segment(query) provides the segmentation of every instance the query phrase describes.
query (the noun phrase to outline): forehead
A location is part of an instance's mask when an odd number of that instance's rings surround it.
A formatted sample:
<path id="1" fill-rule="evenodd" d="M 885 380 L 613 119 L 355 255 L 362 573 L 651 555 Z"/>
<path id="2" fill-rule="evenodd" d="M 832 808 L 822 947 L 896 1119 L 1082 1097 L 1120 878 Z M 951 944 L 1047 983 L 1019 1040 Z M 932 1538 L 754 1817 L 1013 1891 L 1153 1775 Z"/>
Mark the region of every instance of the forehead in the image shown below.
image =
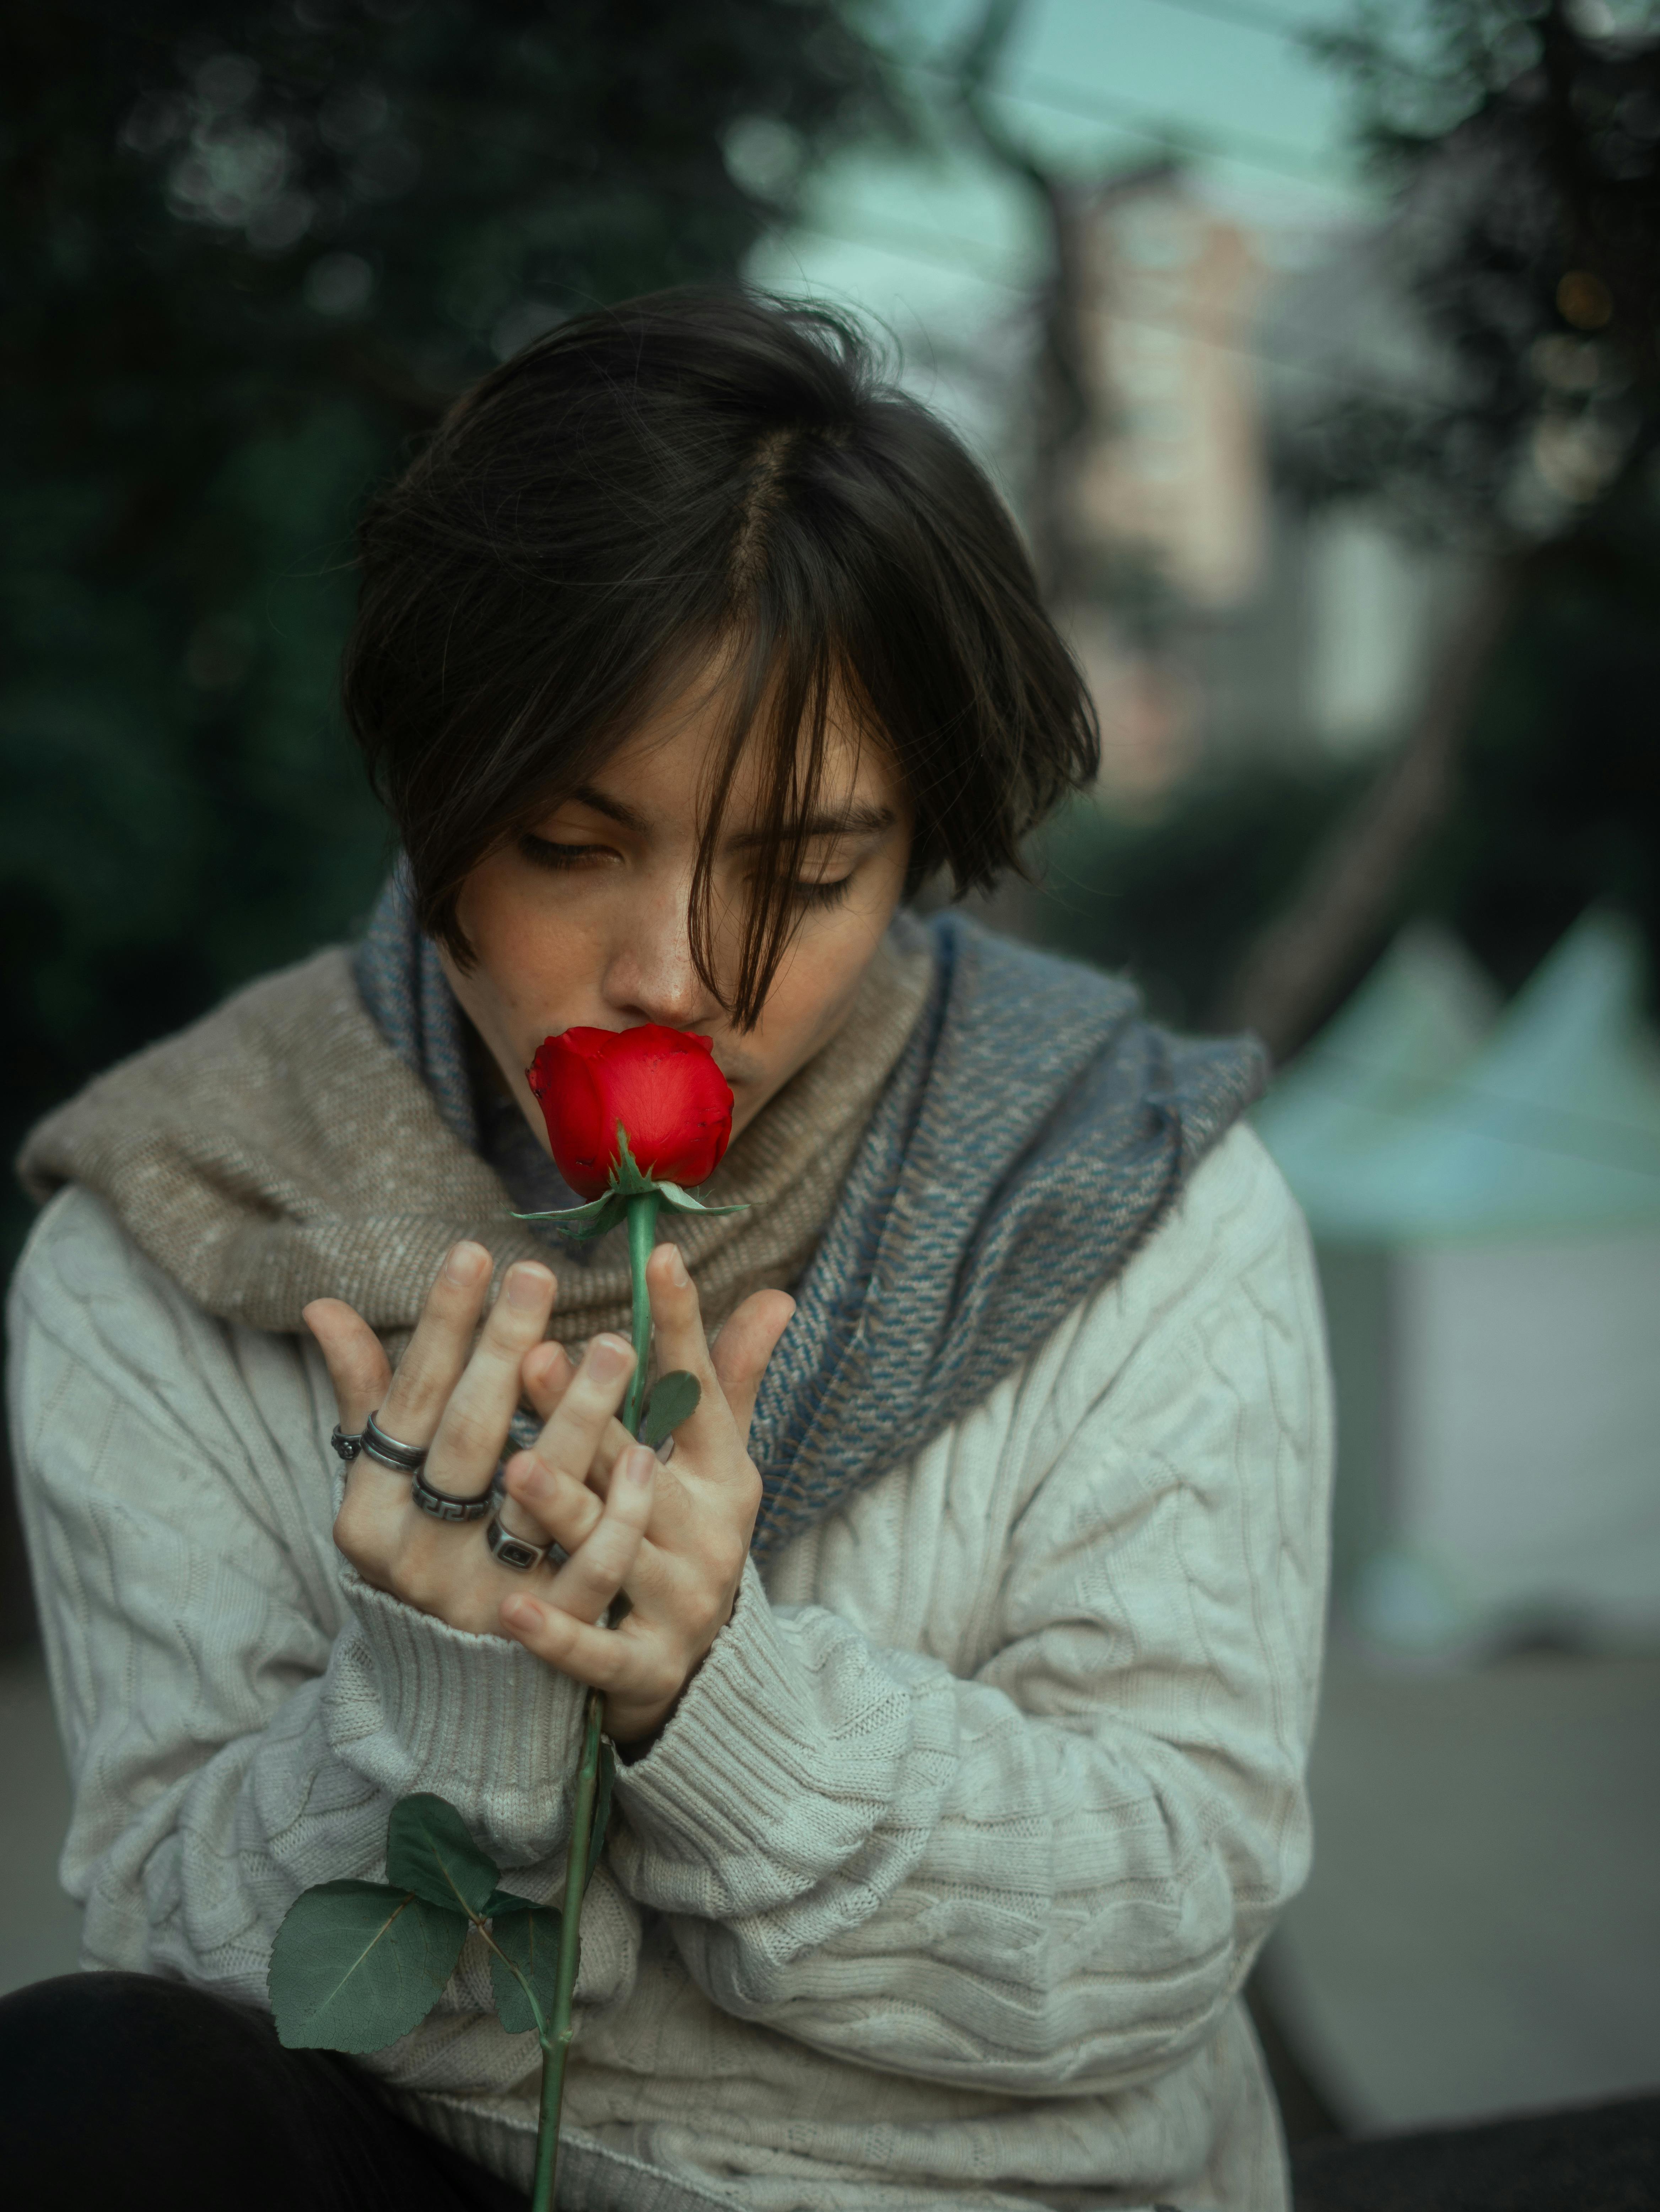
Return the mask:
<path id="1" fill-rule="evenodd" d="M 733 736 L 734 682 L 720 667 L 707 667 L 669 687 L 588 775 L 587 786 L 647 811 L 700 811 L 712 781 L 719 775 Z M 815 817 L 898 810 L 901 781 L 894 763 L 843 693 L 833 690 L 827 704 L 820 771 L 810 811 Z M 767 809 L 774 779 L 777 738 L 769 701 L 764 701 L 737 754 L 723 811 L 731 830 Z M 798 738 L 798 757 L 804 766 L 809 738 L 804 729 Z"/>

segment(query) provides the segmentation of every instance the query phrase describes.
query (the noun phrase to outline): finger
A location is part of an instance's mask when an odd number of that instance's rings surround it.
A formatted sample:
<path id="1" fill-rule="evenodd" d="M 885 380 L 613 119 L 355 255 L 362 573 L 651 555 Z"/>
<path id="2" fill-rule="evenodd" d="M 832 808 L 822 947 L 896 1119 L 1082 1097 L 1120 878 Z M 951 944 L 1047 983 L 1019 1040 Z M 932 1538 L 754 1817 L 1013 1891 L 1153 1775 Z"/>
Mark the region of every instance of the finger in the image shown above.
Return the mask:
<path id="1" fill-rule="evenodd" d="M 391 1378 L 391 1366 L 379 1340 L 353 1308 L 342 1300 L 325 1298 L 312 1301 L 303 1309 L 302 1318 L 322 1352 L 335 1390 L 340 1429 L 348 1436 L 359 1433 L 367 1415 L 382 1403 Z"/>
<path id="2" fill-rule="evenodd" d="M 632 1445 L 619 1462 L 599 1520 L 588 1537 L 559 1569 L 543 1595 L 547 1601 L 579 1620 L 596 1623 L 614 1601 L 635 1564 L 650 1514 L 657 1468 L 655 1454 L 644 1445 Z"/>
<path id="3" fill-rule="evenodd" d="M 561 1344 L 554 1340 L 545 1338 L 527 1353 L 521 1367 L 522 1384 L 525 1398 L 544 1423 L 555 1411 L 575 1374 L 575 1364 Z"/>
<path id="4" fill-rule="evenodd" d="M 717 1382 L 702 1321 L 698 1294 L 676 1245 L 665 1242 L 656 1248 L 647 1263 L 646 1274 L 661 1371 L 684 1370 L 694 1374 L 706 1394 Z"/>
<path id="5" fill-rule="evenodd" d="M 545 1425 L 557 1410 L 578 1370 L 563 1346 L 548 1340 L 532 1348 L 524 1362 L 522 1371 L 524 1394 Z M 607 1481 L 615 1462 L 632 1440 L 620 1419 L 613 1419 L 602 1434 L 589 1469 L 590 1479 L 601 1485 Z"/>
<path id="6" fill-rule="evenodd" d="M 524 1261 L 508 1268 L 500 1292 L 464 1370 L 449 1397 L 432 1442 L 427 1472 L 433 1486 L 456 1496 L 482 1496 L 494 1476 L 521 1392 L 521 1369 L 527 1352 L 543 1336 L 556 1290 L 552 1272 L 536 1261 Z"/>
<path id="7" fill-rule="evenodd" d="M 795 1312 L 795 1301 L 781 1291 L 765 1291 L 753 1294 L 736 1309 L 720 1331 L 712 1354 L 714 1370 L 740 1434 L 746 1444 L 759 1387 L 772 1353 Z"/>
<path id="8" fill-rule="evenodd" d="M 431 1443 L 445 1406 L 463 1371 L 488 1290 L 491 1269 L 490 1255 L 480 1244 L 466 1240 L 451 1249 L 429 1293 L 415 1332 L 377 1414 L 388 1434 L 414 1446 Z"/>
<path id="9" fill-rule="evenodd" d="M 581 1623 L 563 1610 L 518 1591 L 502 1601 L 499 1615 L 507 1633 L 560 1673 L 587 1686 L 610 1694 L 627 1686 L 639 1663 L 635 1639 L 623 1634 Z"/>
<path id="10" fill-rule="evenodd" d="M 619 1336 L 604 1332 L 590 1340 L 580 1364 L 534 1446 L 536 1458 L 579 1481 L 586 1481 L 610 1432 L 635 1364 L 632 1346 Z"/>
<path id="11" fill-rule="evenodd" d="M 500 1513 L 504 1526 L 524 1540 L 539 1545 L 552 1540 L 570 1553 L 585 1541 L 603 1516 L 603 1501 L 591 1486 L 557 1469 L 545 1465 L 532 1451 L 515 1455 L 504 1469 L 505 1498 Z"/>

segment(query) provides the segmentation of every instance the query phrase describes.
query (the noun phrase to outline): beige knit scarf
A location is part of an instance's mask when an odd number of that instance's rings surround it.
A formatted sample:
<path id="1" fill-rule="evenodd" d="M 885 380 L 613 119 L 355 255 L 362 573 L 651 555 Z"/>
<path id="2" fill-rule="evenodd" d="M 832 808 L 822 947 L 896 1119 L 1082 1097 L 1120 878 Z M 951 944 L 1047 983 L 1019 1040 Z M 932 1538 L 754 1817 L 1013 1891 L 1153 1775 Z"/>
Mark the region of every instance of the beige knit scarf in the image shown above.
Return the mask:
<path id="1" fill-rule="evenodd" d="M 397 1339 L 412 1326 L 447 1249 L 463 1236 L 484 1243 L 500 1267 L 525 1257 L 550 1265 L 559 1283 L 553 1330 L 567 1341 L 628 1326 L 630 1280 L 623 1232 L 568 1256 L 512 1217 L 512 1200 L 494 1172 L 446 1127 L 426 1085 L 393 1053 L 364 1007 L 345 951 L 335 949 L 250 986 L 192 1027 L 118 1066 L 37 1126 L 18 1163 L 26 1187 L 39 1200 L 71 1181 L 100 1196 L 142 1251 L 214 1316 L 264 1330 L 296 1331 L 305 1303 L 323 1295 L 346 1299 L 380 1333 Z M 794 1285 L 811 1257 L 877 1098 L 928 994 L 932 960 L 922 932 L 901 921 L 878 951 L 838 1036 L 791 1079 L 741 1134 L 700 1194 L 712 1205 L 746 1201 L 747 1212 L 711 1218 L 680 1215 L 663 1224 L 686 1252 L 712 1331 L 753 1290 Z"/>

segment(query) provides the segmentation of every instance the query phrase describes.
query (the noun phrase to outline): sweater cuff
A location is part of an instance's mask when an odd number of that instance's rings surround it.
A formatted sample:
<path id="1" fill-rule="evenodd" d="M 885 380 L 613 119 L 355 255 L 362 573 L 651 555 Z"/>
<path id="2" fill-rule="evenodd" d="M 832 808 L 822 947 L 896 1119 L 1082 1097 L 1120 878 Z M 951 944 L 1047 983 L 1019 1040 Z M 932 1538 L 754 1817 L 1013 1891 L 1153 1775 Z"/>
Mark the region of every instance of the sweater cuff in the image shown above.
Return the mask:
<path id="1" fill-rule="evenodd" d="M 428 1790 L 448 1799 L 475 1829 L 488 1830 L 492 1848 L 516 1862 L 541 1856 L 563 1844 L 570 1784 L 579 1747 L 585 1692 L 581 1686 L 506 1638 L 467 1633 L 407 1606 L 349 1572 L 342 1579 L 354 1623 L 338 1644 L 324 1692 L 330 1734 L 337 1753 L 396 1796 Z"/>
<path id="2" fill-rule="evenodd" d="M 616 1791 L 630 1826 L 643 1846 L 665 1858 L 734 1868 L 749 1856 L 766 1856 L 769 1845 L 796 1823 L 804 1794 L 818 1790 L 824 1752 L 819 1723 L 797 1655 L 785 1636 L 753 1560 L 747 1562 L 733 1617 L 720 1632 L 663 1732 L 643 1759 L 618 1767 Z"/>

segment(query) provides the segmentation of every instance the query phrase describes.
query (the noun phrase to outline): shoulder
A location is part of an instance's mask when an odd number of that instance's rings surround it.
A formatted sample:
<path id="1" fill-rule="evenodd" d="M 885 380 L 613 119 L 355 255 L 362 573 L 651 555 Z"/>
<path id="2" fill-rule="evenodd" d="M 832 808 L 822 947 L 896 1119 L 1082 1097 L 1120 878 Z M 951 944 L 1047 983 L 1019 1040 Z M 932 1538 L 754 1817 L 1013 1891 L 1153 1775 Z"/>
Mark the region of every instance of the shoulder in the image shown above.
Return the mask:
<path id="1" fill-rule="evenodd" d="M 295 1066 L 316 1065 L 379 1043 L 354 984 L 348 951 L 337 946 L 245 986 L 198 1021 L 109 1068 L 34 1127 L 18 1158 L 18 1172 L 33 1197 L 42 1200 L 68 1181 L 99 1182 L 118 1161 L 142 1165 L 136 1150 L 167 1151 L 177 1127 L 206 1121 L 214 1112 L 276 1085 L 290 1088 Z"/>
<path id="2" fill-rule="evenodd" d="M 76 1182 L 60 1188 L 39 1213 L 14 1273 L 9 1292 L 9 1332 L 15 1350 L 20 1352 L 33 1337 L 42 1333 L 70 1356 L 148 1369 L 190 1365 L 209 1348 L 223 1345 L 226 1330 L 140 1249 L 101 1197 Z"/>
<path id="3" fill-rule="evenodd" d="M 1157 1409 L 1160 1427 L 1179 1425 L 1183 1403 L 1197 1396 L 1222 1362 L 1246 1380 L 1257 1374 L 1263 1391 L 1287 1387 L 1281 1370 L 1294 1377 L 1294 1396 L 1316 1407 L 1324 1389 L 1324 1326 L 1312 1244 L 1300 1210 L 1268 1151 L 1250 1125 L 1240 1121 L 1224 1136 L 1192 1172 L 1180 1199 L 1114 1279 L 1078 1302 L 1026 1364 L 1015 1390 L 1043 1400 L 1051 1423 L 1068 1432 L 1110 1407 L 1117 1423 L 1132 1401 Z"/>

